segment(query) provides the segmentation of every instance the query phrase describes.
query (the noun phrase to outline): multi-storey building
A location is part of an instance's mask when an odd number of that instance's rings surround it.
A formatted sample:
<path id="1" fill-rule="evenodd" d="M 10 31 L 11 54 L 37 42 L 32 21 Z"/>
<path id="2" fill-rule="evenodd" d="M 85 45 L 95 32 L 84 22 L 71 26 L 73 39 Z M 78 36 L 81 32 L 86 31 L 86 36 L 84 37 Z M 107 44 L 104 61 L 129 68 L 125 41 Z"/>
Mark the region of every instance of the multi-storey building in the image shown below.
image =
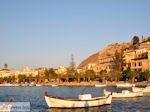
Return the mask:
<path id="1" fill-rule="evenodd" d="M 135 49 L 135 55 L 133 59 L 131 59 L 131 70 L 138 71 L 136 70 L 143 71 L 147 69 L 150 69 L 150 43 L 148 42 L 144 43 L 142 43 L 136 51 Z"/>
<path id="2" fill-rule="evenodd" d="M 99 71 L 102 70 L 106 70 L 108 73 L 112 71 L 113 57 L 114 56 L 108 56 L 110 57 L 103 58 L 99 58 Z"/>

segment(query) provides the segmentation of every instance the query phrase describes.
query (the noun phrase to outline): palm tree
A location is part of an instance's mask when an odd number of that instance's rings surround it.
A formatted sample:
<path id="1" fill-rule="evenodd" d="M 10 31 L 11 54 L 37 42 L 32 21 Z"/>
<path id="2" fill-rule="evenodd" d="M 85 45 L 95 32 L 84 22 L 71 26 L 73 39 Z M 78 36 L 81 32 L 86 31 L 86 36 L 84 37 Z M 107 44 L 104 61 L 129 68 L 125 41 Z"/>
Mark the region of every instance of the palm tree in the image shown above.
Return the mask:
<path id="1" fill-rule="evenodd" d="M 6 64 L 4 64 L 4 68 L 7 69 L 8 65 Z"/>
<path id="2" fill-rule="evenodd" d="M 144 76 L 150 84 L 150 71 L 148 69 L 144 71 Z"/>
<path id="3" fill-rule="evenodd" d="M 14 83 L 16 79 L 15 76 L 12 76 L 11 78 L 13 82 Z"/>
<path id="4" fill-rule="evenodd" d="M 82 76 L 80 76 L 82 75 L 76 72 L 75 75 L 75 77 L 78 83 L 80 83 L 80 80 Z"/>
<path id="5" fill-rule="evenodd" d="M 133 45 L 135 45 L 139 43 L 139 37 L 138 36 L 134 36 L 132 40 L 133 41 Z"/>
<path id="6" fill-rule="evenodd" d="M 33 77 L 31 73 L 28 77 L 29 81 L 30 85 L 33 79 Z"/>
<path id="7" fill-rule="evenodd" d="M 26 77 L 26 75 L 22 75 L 23 83 L 25 83 Z"/>
<path id="8" fill-rule="evenodd" d="M 62 82 L 61 81 L 61 77 L 62 78 L 61 74 L 57 74 L 58 83 Z"/>
<path id="9" fill-rule="evenodd" d="M 92 70 L 87 70 L 85 74 L 85 76 L 88 80 L 89 83 L 90 81 L 90 80 L 95 78 L 95 72 Z"/>
<path id="10" fill-rule="evenodd" d="M 21 74 L 18 75 L 19 83 L 21 83 L 22 79 L 23 79 Z"/>
<path id="11" fill-rule="evenodd" d="M 115 71 L 119 71 L 120 72 L 122 70 L 125 63 L 124 56 L 124 51 L 123 53 L 124 50 L 122 48 L 121 52 L 118 52 L 116 49 L 115 56 L 113 58 L 113 63 L 114 61 L 113 68 Z"/>
<path id="12" fill-rule="evenodd" d="M 45 79 L 49 79 L 49 83 L 51 83 L 51 79 L 54 78 L 56 78 L 56 75 L 53 69 L 52 68 L 50 69 L 46 69 L 45 72 Z"/>
<path id="13" fill-rule="evenodd" d="M 138 79 L 139 75 L 139 72 L 137 71 L 131 71 L 129 74 L 129 76 L 133 84 L 135 81 L 136 76 Z"/>
<path id="14" fill-rule="evenodd" d="M 66 82 L 69 82 L 69 78 L 72 76 L 68 73 L 66 74 L 65 75 Z"/>
<path id="15" fill-rule="evenodd" d="M 120 80 L 121 76 L 121 72 L 117 71 L 116 71 L 112 73 L 112 78 L 116 81 L 114 82 L 118 82 Z"/>
<path id="16" fill-rule="evenodd" d="M 100 78 L 102 79 L 102 83 L 104 83 L 106 79 L 106 78 L 108 75 L 106 70 L 101 70 L 99 74 L 100 74 Z"/>
<path id="17" fill-rule="evenodd" d="M 4 78 L 0 77 L 0 84 L 4 82 Z"/>
<path id="18" fill-rule="evenodd" d="M 51 82 L 51 79 L 56 78 L 56 76 L 55 71 L 51 68 L 49 71 L 49 82 Z"/>
<path id="19" fill-rule="evenodd" d="M 40 78 L 39 74 L 35 76 L 35 84 L 37 84 L 38 83 Z"/>

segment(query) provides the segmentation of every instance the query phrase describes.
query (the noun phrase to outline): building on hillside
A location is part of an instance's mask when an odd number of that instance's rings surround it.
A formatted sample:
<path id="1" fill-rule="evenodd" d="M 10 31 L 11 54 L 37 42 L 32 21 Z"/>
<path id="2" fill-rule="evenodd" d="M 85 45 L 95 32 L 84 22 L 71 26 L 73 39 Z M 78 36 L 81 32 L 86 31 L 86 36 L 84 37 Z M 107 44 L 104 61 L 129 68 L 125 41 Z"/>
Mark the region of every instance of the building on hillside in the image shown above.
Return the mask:
<path id="1" fill-rule="evenodd" d="M 37 70 L 33 70 L 28 67 L 27 67 L 22 70 L 16 70 L 16 74 L 15 72 L 16 77 L 18 77 L 18 75 L 26 75 L 27 76 L 32 75 L 34 78 L 37 74 L 38 76 L 38 71 Z"/>
<path id="2" fill-rule="evenodd" d="M 83 69 L 77 69 L 77 71 L 76 69 L 77 73 L 83 73 Z"/>
<path id="3" fill-rule="evenodd" d="M 49 68 L 39 68 L 35 70 L 38 71 L 39 76 L 42 77 L 45 75 L 45 70 Z"/>
<path id="4" fill-rule="evenodd" d="M 138 71 L 136 70 L 143 71 L 147 69 L 149 69 L 150 71 L 150 43 L 148 42 L 144 43 L 142 43 L 136 51 L 135 49 L 135 56 L 132 60 L 131 58 L 131 70 Z"/>
<path id="5" fill-rule="evenodd" d="M 58 66 L 58 68 L 54 71 L 58 74 L 67 74 L 67 69 L 69 68 L 62 66 Z"/>
<path id="6" fill-rule="evenodd" d="M 133 50 L 128 50 L 124 51 L 124 57 L 125 63 L 124 70 L 126 70 L 129 66 L 131 69 L 131 60 L 135 58 L 135 51 Z"/>
<path id="7" fill-rule="evenodd" d="M 93 67 L 97 65 L 95 63 L 91 63 L 89 64 L 88 65 L 88 70 L 93 70 Z"/>
<path id="8" fill-rule="evenodd" d="M 111 73 L 113 66 L 112 68 L 113 64 L 113 56 L 108 56 L 110 57 L 103 58 L 99 58 L 99 68 L 98 66 L 99 71 L 104 70 L 106 70 L 108 74 L 110 71 Z"/>
<path id="9" fill-rule="evenodd" d="M 0 77 L 4 77 L 15 76 L 15 71 L 7 69 L 1 69 L 0 72 Z"/>
<path id="10" fill-rule="evenodd" d="M 148 41 L 149 37 L 144 37 L 143 39 L 142 37 L 142 42 Z"/>
<path id="11" fill-rule="evenodd" d="M 0 77 L 5 77 L 14 76 L 15 75 L 15 71 L 7 69 L 8 65 L 6 64 L 4 64 L 4 69 L 1 69 L 0 72 Z"/>
<path id="12" fill-rule="evenodd" d="M 83 69 L 80 69 L 80 68 L 76 70 L 78 74 L 79 73 L 84 73 L 88 70 L 93 70 L 95 72 L 100 72 L 97 70 L 97 66 L 99 66 L 95 63 L 91 63 L 86 66 L 81 68 Z"/>

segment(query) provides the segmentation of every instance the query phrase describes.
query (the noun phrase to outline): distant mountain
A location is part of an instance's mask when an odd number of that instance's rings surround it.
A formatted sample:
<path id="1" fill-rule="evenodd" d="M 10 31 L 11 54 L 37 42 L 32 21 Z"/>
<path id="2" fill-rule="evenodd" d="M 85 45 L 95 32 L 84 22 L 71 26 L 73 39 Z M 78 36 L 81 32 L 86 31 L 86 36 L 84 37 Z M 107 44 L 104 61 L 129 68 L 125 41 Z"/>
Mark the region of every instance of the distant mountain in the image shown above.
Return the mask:
<path id="1" fill-rule="evenodd" d="M 116 43 L 114 43 L 107 46 L 107 47 L 97 53 L 90 56 L 88 58 L 81 62 L 77 68 L 80 69 L 85 68 L 83 67 L 89 66 L 87 65 L 93 63 L 97 65 L 99 63 L 98 60 L 100 58 L 106 58 L 114 55 L 115 51 L 118 50 L 119 51 L 123 48 L 128 48 L 130 45 L 130 43 L 120 43 L 122 44 Z"/>

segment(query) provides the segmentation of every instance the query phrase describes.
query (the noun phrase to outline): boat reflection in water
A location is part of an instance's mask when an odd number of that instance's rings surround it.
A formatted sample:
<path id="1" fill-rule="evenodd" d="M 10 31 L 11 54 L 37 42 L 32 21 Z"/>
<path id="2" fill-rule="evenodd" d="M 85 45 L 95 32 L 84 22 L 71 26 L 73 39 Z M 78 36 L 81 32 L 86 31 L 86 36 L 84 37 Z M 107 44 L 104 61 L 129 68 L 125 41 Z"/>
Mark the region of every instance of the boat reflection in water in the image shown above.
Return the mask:
<path id="1" fill-rule="evenodd" d="M 103 111 L 107 111 L 105 110 L 109 111 L 109 108 L 111 111 L 112 105 L 105 105 L 103 106 L 90 107 L 86 108 L 75 108 L 71 109 L 71 108 L 66 109 L 56 108 L 51 108 L 46 111 L 47 112 L 87 112 L 92 111 L 96 112 Z"/>

